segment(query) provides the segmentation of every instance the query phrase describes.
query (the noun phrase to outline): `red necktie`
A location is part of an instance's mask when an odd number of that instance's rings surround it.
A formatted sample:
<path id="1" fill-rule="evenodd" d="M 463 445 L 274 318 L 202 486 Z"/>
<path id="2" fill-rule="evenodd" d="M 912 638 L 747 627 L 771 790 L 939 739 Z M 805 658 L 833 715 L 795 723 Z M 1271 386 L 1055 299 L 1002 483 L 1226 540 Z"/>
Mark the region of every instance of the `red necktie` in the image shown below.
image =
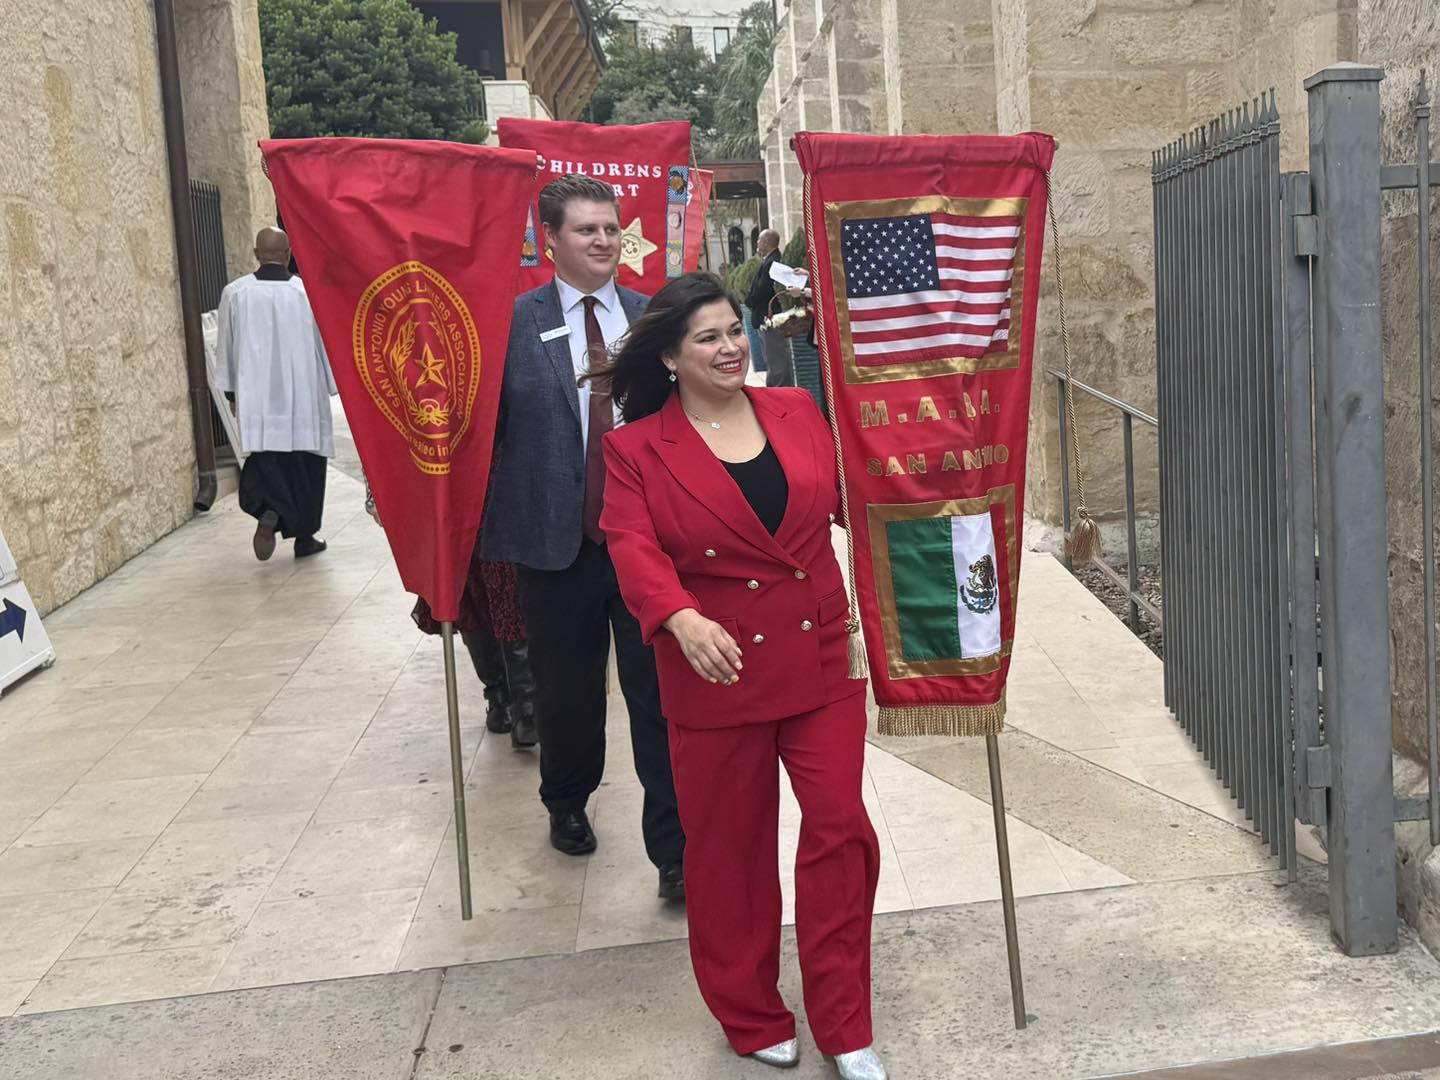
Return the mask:
<path id="1" fill-rule="evenodd" d="M 586 468 L 582 524 L 584 535 L 598 545 L 605 544 L 605 537 L 599 523 L 603 502 L 605 471 L 602 445 L 604 434 L 613 429 L 613 407 L 608 376 L 591 380 L 588 415 L 589 423 L 586 447 Z M 592 296 L 583 297 L 587 358 L 587 368 L 594 370 L 607 360 L 606 346 L 595 311 L 596 298 Z"/>

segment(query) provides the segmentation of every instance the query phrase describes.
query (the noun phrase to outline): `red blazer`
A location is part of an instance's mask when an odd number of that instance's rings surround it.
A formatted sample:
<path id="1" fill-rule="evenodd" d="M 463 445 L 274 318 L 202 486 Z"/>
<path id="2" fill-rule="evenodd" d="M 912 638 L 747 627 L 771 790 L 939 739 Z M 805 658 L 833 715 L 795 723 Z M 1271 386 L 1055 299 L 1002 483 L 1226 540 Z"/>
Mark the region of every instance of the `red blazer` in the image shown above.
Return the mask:
<path id="1" fill-rule="evenodd" d="M 796 388 L 747 388 L 758 418 L 787 476 L 788 506 L 776 536 L 769 535 L 726 470 L 692 426 L 674 394 L 660 412 L 612 431 L 604 440 L 607 476 L 602 524 L 625 601 L 655 649 L 662 705 L 668 720 L 685 727 L 712 728 L 773 721 L 811 711 L 864 689 L 864 681 L 848 679 L 845 622 L 848 606 L 843 577 L 832 547 L 831 526 L 839 509 L 833 438 L 810 393 Z M 674 637 L 660 626 L 672 613 L 690 606 L 724 626 L 742 649 L 744 670 L 734 685 L 712 684 L 694 672 Z"/>

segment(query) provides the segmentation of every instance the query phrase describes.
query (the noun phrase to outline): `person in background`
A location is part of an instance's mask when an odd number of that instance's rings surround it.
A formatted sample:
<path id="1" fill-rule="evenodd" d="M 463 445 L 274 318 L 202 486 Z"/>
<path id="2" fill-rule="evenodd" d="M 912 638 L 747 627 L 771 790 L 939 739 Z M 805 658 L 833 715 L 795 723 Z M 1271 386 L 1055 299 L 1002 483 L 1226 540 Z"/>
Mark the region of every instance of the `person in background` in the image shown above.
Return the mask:
<path id="1" fill-rule="evenodd" d="M 279 228 L 267 227 L 257 234 L 254 252 L 259 269 L 228 284 L 222 292 L 218 314 L 216 387 L 234 402 L 245 460 L 239 486 L 239 506 L 258 521 L 251 544 L 257 559 L 268 560 L 274 553 L 277 535 L 295 539 L 294 555 L 301 559 L 326 550 L 326 542 L 318 537 L 323 512 L 328 459 L 335 456 L 330 397 L 337 393 L 318 329 L 301 280 L 289 270 L 291 254 L 287 235 Z"/>
<path id="2" fill-rule="evenodd" d="M 494 734 L 509 734 L 513 750 L 531 749 L 539 742 L 535 716 L 535 682 L 529 659 L 529 648 L 517 593 L 516 569 L 512 564 L 487 561 L 478 557 L 478 538 L 475 552 L 472 556 L 456 624 L 484 690 L 487 706 L 486 728 Z M 424 598 L 418 598 L 411 617 L 425 634 L 438 635 L 441 629 Z"/>
<path id="3" fill-rule="evenodd" d="M 556 267 L 553 281 L 517 297 L 505 365 L 496 435 L 496 456 L 480 544 L 482 559 L 515 563 L 537 692 L 542 802 L 549 812 L 551 846 L 568 855 L 593 853 L 598 843 L 585 808 L 604 777 L 608 663 L 613 636 L 618 680 L 629 715 L 634 765 L 644 791 L 641 825 L 648 856 L 659 872 L 659 896 L 682 899 L 684 836 L 676 809 L 665 717 L 661 710 L 654 656 L 622 599 L 599 518 L 606 479 L 600 441 L 617 420 L 607 386 L 578 381 L 621 340 L 649 302 L 644 295 L 615 286 L 622 234 L 614 188 L 587 176 L 567 175 L 548 182 L 539 198 L 540 219 Z"/>
<path id="4" fill-rule="evenodd" d="M 830 535 L 840 499 L 831 431 L 806 390 L 746 387 L 749 352 L 738 305 L 713 275 L 693 272 L 666 285 L 636 322 L 614 362 L 605 368 L 626 422 L 604 440 L 608 474 L 602 523 L 624 598 L 655 650 L 681 817 L 687 836 L 685 871 L 692 964 L 701 993 L 736 1052 L 784 1068 L 798 1063 L 795 1019 L 778 991 L 782 900 L 778 869 L 779 766 L 785 767 L 802 813 L 795 872 L 796 933 L 808 1023 L 820 1051 L 834 1057 L 843 1080 L 884 1080 L 887 1072 L 872 1047 L 870 923 L 879 873 L 879 845 L 861 797 L 866 727 L 865 681 L 848 676 L 848 598 Z"/>
<path id="5" fill-rule="evenodd" d="M 772 229 L 766 229 L 759 235 L 756 252 L 762 260 L 752 281 L 746 301 L 753 327 L 760 328 L 769 315 L 772 301 L 776 295 L 776 284 L 770 275 L 770 269 L 779 258 L 779 233 Z M 774 330 L 759 329 L 765 362 L 767 386 L 795 386 L 793 363 L 786 338 Z"/>

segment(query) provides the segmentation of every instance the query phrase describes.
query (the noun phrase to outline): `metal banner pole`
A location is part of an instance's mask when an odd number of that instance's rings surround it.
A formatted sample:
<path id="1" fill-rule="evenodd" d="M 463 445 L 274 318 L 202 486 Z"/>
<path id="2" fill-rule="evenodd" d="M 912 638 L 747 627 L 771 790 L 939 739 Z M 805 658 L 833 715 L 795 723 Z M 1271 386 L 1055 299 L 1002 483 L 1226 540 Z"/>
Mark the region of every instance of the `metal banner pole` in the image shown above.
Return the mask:
<path id="1" fill-rule="evenodd" d="M 989 733 L 986 737 L 986 744 L 995 828 L 1008 960 L 1015 1025 L 1017 1029 L 1024 1029 L 1027 1025 L 1014 898 L 998 744 L 998 736 Z"/>
<path id="2" fill-rule="evenodd" d="M 467 821 L 464 788 L 464 767 L 462 757 L 454 642 L 454 623 L 447 621 L 441 623 L 446 687 L 457 849 L 457 860 L 462 921 L 472 918 L 471 890 L 468 851 Z"/>

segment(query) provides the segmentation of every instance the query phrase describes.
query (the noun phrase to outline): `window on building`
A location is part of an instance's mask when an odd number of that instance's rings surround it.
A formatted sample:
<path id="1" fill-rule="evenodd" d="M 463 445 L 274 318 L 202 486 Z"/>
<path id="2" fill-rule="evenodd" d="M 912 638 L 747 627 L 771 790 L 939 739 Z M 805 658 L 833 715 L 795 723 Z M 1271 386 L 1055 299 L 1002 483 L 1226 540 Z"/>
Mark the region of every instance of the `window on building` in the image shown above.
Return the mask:
<path id="1" fill-rule="evenodd" d="M 638 46 L 639 42 L 639 24 L 638 20 L 621 20 L 620 25 L 620 37 L 631 45 Z"/>
<path id="2" fill-rule="evenodd" d="M 733 225 L 728 229 L 727 242 L 729 261 L 731 265 L 738 265 L 745 260 L 745 245 L 743 229 L 737 225 Z"/>
<path id="3" fill-rule="evenodd" d="M 730 43 L 731 37 L 731 29 L 724 27 L 720 27 L 713 30 L 714 51 L 717 57 L 724 52 Z"/>
<path id="4" fill-rule="evenodd" d="M 690 27 L 686 26 L 674 26 L 671 31 L 674 41 L 683 44 L 693 44 L 693 33 Z"/>

